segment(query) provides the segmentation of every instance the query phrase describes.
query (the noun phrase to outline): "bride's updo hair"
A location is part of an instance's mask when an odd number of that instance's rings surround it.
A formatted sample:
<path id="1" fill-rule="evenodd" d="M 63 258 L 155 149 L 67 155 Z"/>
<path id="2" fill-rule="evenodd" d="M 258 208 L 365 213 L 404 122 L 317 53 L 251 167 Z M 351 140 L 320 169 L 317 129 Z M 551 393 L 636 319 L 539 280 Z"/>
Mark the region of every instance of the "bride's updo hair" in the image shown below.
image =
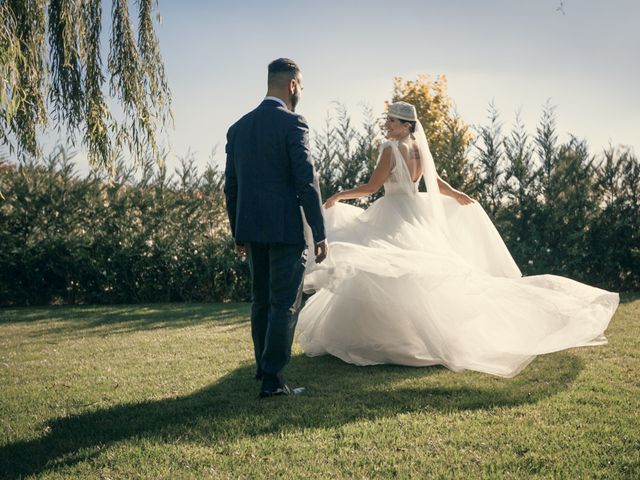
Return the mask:
<path id="1" fill-rule="evenodd" d="M 417 117 L 417 113 L 415 108 L 413 105 L 403 101 L 399 101 L 393 103 L 388 106 L 387 115 L 396 118 L 402 122 L 410 125 L 410 133 L 414 133 L 416 128 Z"/>
<path id="2" fill-rule="evenodd" d="M 400 121 L 404 124 L 409 124 L 410 126 L 410 133 L 415 133 L 416 126 L 416 122 L 414 121 L 407 121 L 400 119 Z"/>

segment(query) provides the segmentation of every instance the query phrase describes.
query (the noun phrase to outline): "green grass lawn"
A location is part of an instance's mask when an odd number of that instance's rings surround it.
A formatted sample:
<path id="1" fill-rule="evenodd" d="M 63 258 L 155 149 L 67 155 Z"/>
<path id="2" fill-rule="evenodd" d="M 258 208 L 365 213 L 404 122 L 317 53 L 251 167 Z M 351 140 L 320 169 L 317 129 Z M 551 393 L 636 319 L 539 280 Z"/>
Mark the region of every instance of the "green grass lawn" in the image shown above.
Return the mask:
<path id="1" fill-rule="evenodd" d="M 608 346 L 576 349 L 540 357 L 511 381 L 473 372 L 455 374 L 441 367 L 415 368 L 389 366 L 355 367 L 331 357 L 305 358 L 296 344 L 288 375 L 291 384 L 307 386 L 306 396 L 257 400 L 259 383 L 254 380 L 247 305 L 153 305 L 139 306 L 0 309 L 0 478 L 172 479 L 177 478 L 561 478 L 640 478 L 640 295 L 626 295 L 607 332 Z"/>

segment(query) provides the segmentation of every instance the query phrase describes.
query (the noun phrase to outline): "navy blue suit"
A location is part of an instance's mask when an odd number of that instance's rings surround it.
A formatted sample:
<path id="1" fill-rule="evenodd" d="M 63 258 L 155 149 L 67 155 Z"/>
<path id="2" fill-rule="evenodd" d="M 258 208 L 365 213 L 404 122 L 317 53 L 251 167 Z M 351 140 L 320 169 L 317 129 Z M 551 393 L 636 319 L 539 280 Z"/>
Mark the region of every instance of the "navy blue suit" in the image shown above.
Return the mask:
<path id="1" fill-rule="evenodd" d="M 291 348 L 302 292 L 302 282 L 306 257 L 301 206 L 316 243 L 326 239 L 320 192 L 309 147 L 309 128 L 303 117 L 288 110 L 274 100 L 264 100 L 259 106 L 230 127 L 227 134 L 225 180 L 225 195 L 232 234 L 236 243 L 246 246 L 252 281 L 252 332 L 257 368 L 257 376 L 263 380 L 263 390 L 272 390 L 284 385 L 283 369 L 290 359 Z"/>

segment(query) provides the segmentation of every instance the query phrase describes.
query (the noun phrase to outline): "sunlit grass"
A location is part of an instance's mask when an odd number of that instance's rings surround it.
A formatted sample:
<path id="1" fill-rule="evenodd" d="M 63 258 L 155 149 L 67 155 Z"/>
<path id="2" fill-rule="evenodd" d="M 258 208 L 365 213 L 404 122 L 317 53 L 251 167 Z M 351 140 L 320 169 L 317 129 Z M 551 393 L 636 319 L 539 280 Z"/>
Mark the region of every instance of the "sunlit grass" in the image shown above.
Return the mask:
<path id="1" fill-rule="evenodd" d="M 506 380 L 471 372 L 456 375 L 443 368 L 354 367 L 331 357 L 305 358 L 296 345 L 288 376 L 293 384 L 308 387 L 305 396 L 257 401 L 258 383 L 254 380 L 247 305 L 175 305 L 10 309 L 0 310 L 0 416 L 0 477 L 5 478 L 234 478 L 640 478 L 640 302 L 638 295 L 627 295 L 608 329 L 608 346 L 578 349 L 540 357 L 515 379 Z"/>

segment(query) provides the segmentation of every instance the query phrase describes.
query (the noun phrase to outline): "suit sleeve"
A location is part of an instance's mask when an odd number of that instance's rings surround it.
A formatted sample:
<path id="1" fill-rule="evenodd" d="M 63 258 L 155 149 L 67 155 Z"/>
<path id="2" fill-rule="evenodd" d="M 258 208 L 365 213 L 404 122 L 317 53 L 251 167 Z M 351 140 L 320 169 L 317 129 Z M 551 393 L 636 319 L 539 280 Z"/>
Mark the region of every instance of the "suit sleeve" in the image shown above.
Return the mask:
<path id="1" fill-rule="evenodd" d="M 326 238 L 319 184 L 309 146 L 309 128 L 305 119 L 297 115 L 287 134 L 287 143 L 291 164 L 292 174 L 298 199 L 303 209 L 307 221 L 312 231 L 314 242 L 318 243 Z"/>
<path id="2" fill-rule="evenodd" d="M 227 133 L 227 142 L 225 148 L 226 155 L 225 178 L 224 190 L 227 212 L 230 224 L 231 232 L 235 240 L 238 187 L 233 148 L 233 126 Z"/>

